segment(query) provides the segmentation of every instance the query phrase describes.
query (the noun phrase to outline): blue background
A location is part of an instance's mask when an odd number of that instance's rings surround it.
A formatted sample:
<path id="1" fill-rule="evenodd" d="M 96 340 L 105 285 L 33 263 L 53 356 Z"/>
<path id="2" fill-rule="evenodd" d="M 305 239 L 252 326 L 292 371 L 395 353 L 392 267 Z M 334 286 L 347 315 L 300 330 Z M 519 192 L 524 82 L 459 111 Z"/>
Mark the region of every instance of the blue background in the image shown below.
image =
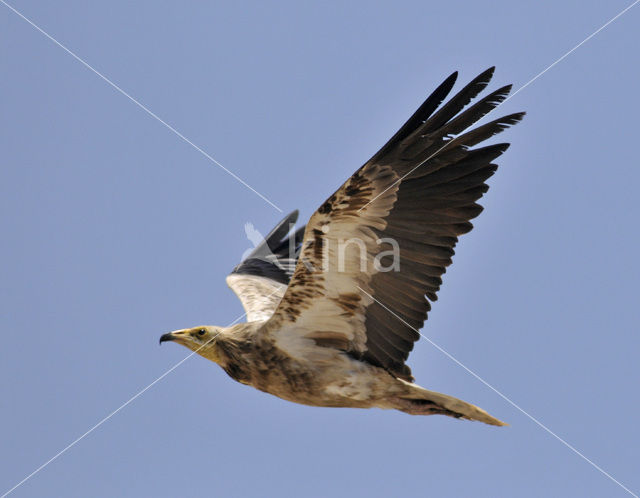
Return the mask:
<path id="1" fill-rule="evenodd" d="M 162 332 L 203 323 L 227 325 L 243 312 L 223 279 L 250 245 L 242 226 L 249 221 L 265 234 L 282 215 L 5 7 L 0 4 L 0 203 L 1 209 L 0 492 L 4 492 L 188 354 L 187 349 L 156 344 Z M 303 222 L 333 190 L 380 147 L 446 75 L 459 68 L 463 84 L 490 65 L 498 66 L 492 89 L 510 82 L 520 87 L 629 4 L 623 1 L 361 2 L 105 2 L 16 0 L 12 5 L 287 212 L 299 207 Z M 636 6 L 493 113 L 528 112 L 526 120 L 500 137 L 513 143 L 494 178 L 473 232 L 463 238 L 423 333 L 632 490 L 640 490 L 638 287 L 638 187 L 640 175 L 637 152 L 640 6 Z M 418 417 L 378 410 L 322 409 L 295 405 L 232 382 L 217 366 L 197 356 L 190 359 L 14 492 L 14 496 L 599 496 L 627 496 L 626 492 L 423 339 L 408 359 L 419 384 L 473 402 L 512 425 L 503 429 L 441 417 Z"/>

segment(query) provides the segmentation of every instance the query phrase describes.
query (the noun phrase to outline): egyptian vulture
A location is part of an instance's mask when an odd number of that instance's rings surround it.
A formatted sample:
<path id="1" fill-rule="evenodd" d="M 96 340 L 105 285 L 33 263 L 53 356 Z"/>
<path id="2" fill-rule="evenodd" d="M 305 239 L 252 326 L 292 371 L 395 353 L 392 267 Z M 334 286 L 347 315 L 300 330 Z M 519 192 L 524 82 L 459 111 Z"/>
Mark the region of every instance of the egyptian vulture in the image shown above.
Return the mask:
<path id="1" fill-rule="evenodd" d="M 469 105 L 488 84 L 494 72 L 493 66 L 478 76 L 441 106 L 457 80 L 454 72 L 428 98 L 391 139 L 315 211 L 304 229 L 289 233 L 297 211 L 286 217 L 226 279 L 242 303 L 249 321 L 228 327 L 200 326 L 164 334 L 159 341 L 175 341 L 220 365 L 232 379 L 293 402 L 314 406 L 396 409 L 414 415 L 440 414 L 498 425 L 505 424 L 480 408 L 450 396 L 424 389 L 416 384 L 406 362 L 440 288 L 442 276 L 451 263 L 458 237 L 472 229 L 470 221 L 484 209 L 477 202 L 488 189 L 486 182 L 498 168 L 494 162 L 509 146 L 503 143 L 474 147 L 521 120 L 524 112 L 511 114 L 470 129 L 475 123 L 506 99 L 512 85 L 504 86 Z"/>

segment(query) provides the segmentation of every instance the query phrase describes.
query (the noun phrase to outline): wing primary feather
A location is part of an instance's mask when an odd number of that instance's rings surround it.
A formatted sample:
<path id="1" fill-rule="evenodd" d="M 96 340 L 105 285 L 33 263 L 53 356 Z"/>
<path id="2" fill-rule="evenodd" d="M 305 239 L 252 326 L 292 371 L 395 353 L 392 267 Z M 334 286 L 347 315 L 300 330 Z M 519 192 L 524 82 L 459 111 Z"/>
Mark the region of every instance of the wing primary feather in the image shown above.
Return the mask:
<path id="1" fill-rule="evenodd" d="M 512 85 L 503 86 L 472 103 L 490 82 L 495 69 L 491 66 L 446 101 L 458 76 L 455 72 L 445 80 L 377 153 L 351 176 L 312 216 L 300 244 L 301 252 L 293 277 L 275 313 L 265 325 L 265 333 L 302 335 L 314 339 L 314 332 L 326 347 L 336 347 L 358 359 L 383 368 L 399 378 L 412 381 L 411 371 L 404 363 L 416 340 L 442 284 L 442 277 L 451 263 L 459 236 L 473 229 L 471 221 L 484 210 L 478 202 L 489 187 L 486 182 L 498 168 L 494 161 L 509 148 L 505 143 L 474 147 L 521 120 L 525 113 L 509 114 L 477 127 L 477 122 L 505 101 Z M 330 260 L 328 265 L 319 264 L 325 247 L 333 255 L 337 254 L 332 244 L 348 239 L 358 239 L 364 242 L 367 265 L 362 270 L 354 250 L 343 268 Z M 389 254 L 388 247 L 398 248 L 398 253 Z M 397 246 L 380 240 L 392 238 Z M 400 264 L 395 268 L 396 257 Z"/>
<path id="2" fill-rule="evenodd" d="M 418 109 L 393 136 L 367 163 L 372 163 L 385 154 L 389 149 L 393 147 L 413 132 L 428 119 L 431 114 L 436 110 L 447 96 L 453 87 L 458 75 L 458 71 L 454 72 L 438 86 L 436 90 L 428 97 Z"/>
<path id="3" fill-rule="evenodd" d="M 435 114 L 417 130 L 413 134 L 426 134 L 434 131 L 441 127 L 451 119 L 459 112 L 489 84 L 496 67 L 490 67 L 475 78 L 453 97 Z"/>
<path id="4" fill-rule="evenodd" d="M 291 228 L 299 216 L 296 210 L 284 217 L 252 251 L 247 258 L 235 267 L 227 278 L 227 283 L 240 300 L 247 314 L 249 321 L 264 320 L 270 317 L 280 301 L 293 274 L 299 253 L 304 226 L 290 234 Z"/>

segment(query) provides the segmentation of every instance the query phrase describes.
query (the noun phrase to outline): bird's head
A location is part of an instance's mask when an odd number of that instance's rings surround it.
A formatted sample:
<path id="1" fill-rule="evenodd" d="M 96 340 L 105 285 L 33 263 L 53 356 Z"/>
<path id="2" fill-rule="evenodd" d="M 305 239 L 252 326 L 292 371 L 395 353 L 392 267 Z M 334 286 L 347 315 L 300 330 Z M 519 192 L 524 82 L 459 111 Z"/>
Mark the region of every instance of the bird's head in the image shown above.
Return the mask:
<path id="1" fill-rule="evenodd" d="M 216 339 L 221 334 L 221 328 L 213 326 L 200 326 L 188 329 L 182 329 L 163 334 L 160 338 L 159 343 L 170 341 L 178 343 L 188 348 L 204 357 L 217 363 L 220 363 L 220 357 Z"/>

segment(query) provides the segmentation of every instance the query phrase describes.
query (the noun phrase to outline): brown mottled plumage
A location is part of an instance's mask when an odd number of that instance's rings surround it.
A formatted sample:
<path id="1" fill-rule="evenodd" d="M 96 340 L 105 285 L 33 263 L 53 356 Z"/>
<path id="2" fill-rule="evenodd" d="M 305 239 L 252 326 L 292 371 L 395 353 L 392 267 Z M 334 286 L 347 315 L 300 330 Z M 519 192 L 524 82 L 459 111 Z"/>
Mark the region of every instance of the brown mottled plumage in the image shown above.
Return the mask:
<path id="1" fill-rule="evenodd" d="M 315 406 L 397 409 L 412 414 L 440 414 L 498 425 L 505 425 L 475 405 L 417 386 L 405 362 L 440 288 L 442 275 L 451 263 L 458 236 L 471 230 L 470 220 L 483 210 L 476 202 L 489 189 L 485 182 L 498 168 L 492 162 L 507 149 L 508 143 L 471 148 L 519 121 L 525 113 L 509 115 L 467 130 L 506 98 L 511 86 L 502 87 L 463 110 L 487 85 L 495 68 L 489 68 L 441 106 L 456 80 L 456 72 L 445 80 L 383 148 L 349 178 L 313 215 L 304 230 L 287 237 L 297 211 L 285 218 L 226 280 L 246 309 L 249 322 L 227 328 L 204 326 L 163 334 L 161 341 L 174 340 L 219 364 L 233 379 L 294 402 Z"/>

